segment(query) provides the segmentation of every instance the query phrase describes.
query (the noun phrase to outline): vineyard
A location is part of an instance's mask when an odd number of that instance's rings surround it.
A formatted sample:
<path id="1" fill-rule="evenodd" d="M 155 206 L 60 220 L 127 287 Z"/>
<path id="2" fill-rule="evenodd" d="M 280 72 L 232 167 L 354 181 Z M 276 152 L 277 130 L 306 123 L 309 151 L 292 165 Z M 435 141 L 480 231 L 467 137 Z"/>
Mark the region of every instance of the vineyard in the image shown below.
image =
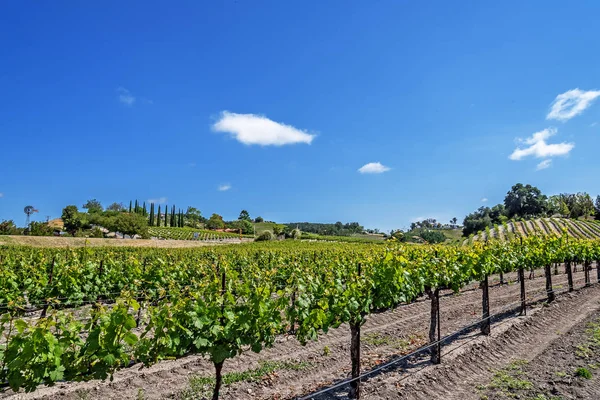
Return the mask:
<path id="1" fill-rule="evenodd" d="M 592 220 L 580 220 L 565 218 L 539 218 L 539 219 L 520 221 L 511 221 L 483 231 L 464 241 L 464 245 L 474 241 L 484 241 L 488 239 L 513 240 L 519 237 L 526 237 L 532 235 L 540 235 L 561 236 L 565 233 L 574 238 L 583 239 L 600 239 L 600 221 Z"/>
<path id="2" fill-rule="evenodd" d="M 225 239 L 238 239 L 241 237 L 238 233 L 214 231 L 210 230 L 202 230 L 185 227 L 184 228 L 170 227 L 149 227 L 148 231 L 151 237 L 155 237 L 160 239 L 183 240 L 217 241 Z M 254 237 L 251 235 L 242 235 L 242 237 Z"/>
<path id="3" fill-rule="evenodd" d="M 381 312 L 409 304 L 424 294 L 430 299 L 429 349 L 433 363 L 440 362 L 440 292 L 448 288 L 455 292 L 480 281 L 482 297 L 480 329 L 485 334 L 490 332 L 489 277 L 517 272 L 521 283 L 520 310 L 526 312 L 525 272 L 544 268 L 547 301 L 553 301 L 552 268 L 564 263 L 569 292 L 574 287 L 573 266 L 583 264 L 584 284 L 591 284 L 591 265 L 600 259 L 600 242 L 568 237 L 545 237 L 531 236 L 520 240 L 477 242 L 468 247 L 285 242 L 177 250 L 116 248 L 40 249 L 21 247 L 0 247 L 1 364 L 0 379 L 14 390 L 34 391 L 41 384 L 51 385 L 60 381 L 80 381 L 111 378 L 116 371 L 138 363 L 149 366 L 162 360 L 175 359 L 194 354 L 204 355 L 214 365 L 213 398 L 218 398 L 222 382 L 223 364 L 247 350 L 259 352 L 273 345 L 279 335 L 293 336 L 302 344 L 318 340 L 321 335 L 345 323 L 350 324 L 351 378 L 348 382 L 352 397 L 359 397 L 361 327 Z"/>

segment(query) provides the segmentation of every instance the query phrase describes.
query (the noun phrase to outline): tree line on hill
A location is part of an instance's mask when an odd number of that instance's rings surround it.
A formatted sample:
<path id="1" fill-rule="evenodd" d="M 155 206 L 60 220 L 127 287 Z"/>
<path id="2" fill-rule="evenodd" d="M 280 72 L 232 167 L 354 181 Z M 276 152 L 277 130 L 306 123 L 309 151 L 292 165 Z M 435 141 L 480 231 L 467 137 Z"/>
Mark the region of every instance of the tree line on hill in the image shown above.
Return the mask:
<path id="1" fill-rule="evenodd" d="M 359 234 L 365 232 L 364 227 L 357 222 L 352 222 L 344 224 L 339 221 L 335 223 L 318 223 L 302 222 L 286 223 L 285 225 L 291 230 L 297 228 L 302 232 L 311 233 L 322 235 L 335 236 L 350 236 L 354 234 Z"/>
<path id="2" fill-rule="evenodd" d="M 166 227 L 179 228 L 190 227 L 196 229 L 232 229 L 247 234 L 253 233 L 254 226 L 247 210 L 241 210 L 238 220 L 232 221 L 224 221 L 221 215 L 214 213 L 207 220 L 196 207 L 188 206 L 185 212 L 173 205 L 169 209 L 168 205 L 157 205 L 150 203 L 149 210 L 145 202 L 140 205 L 139 201 L 130 201 L 128 209 L 121 203 L 112 203 L 105 210 L 99 200 L 93 199 L 87 201 L 82 207 L 86 212 L 79 211 L 75 205 L 66 206 L 61 217 L 66 231 L 74 236 L 80 231 L 91 229 L 92 236 L 101 236 L 97 228 L 102 227 L 114 232 L 119 232 L 126 235 L 138 235 L 149 238 L 148 227 Z"/>
<path id="3" fill-rule="evenodd" d="M 466 216 L 463 222 L 463 236 L 468 236 L 483 230 L 487 227 L 492 227 L 497 224 L 501 224 L 510 220 L 516 220 L 555 216 L 574 219 L 583 218 L 593 218 L 600 219 L 600 195 L 596 197 L 595 202 L 588 193 L 582 192 L 573 194 L 565 193 L 549 196 L 544 195 L 538 187 L 516 183 L 507 193 L 503 202 L 490 208 L 483 206 Z"/>

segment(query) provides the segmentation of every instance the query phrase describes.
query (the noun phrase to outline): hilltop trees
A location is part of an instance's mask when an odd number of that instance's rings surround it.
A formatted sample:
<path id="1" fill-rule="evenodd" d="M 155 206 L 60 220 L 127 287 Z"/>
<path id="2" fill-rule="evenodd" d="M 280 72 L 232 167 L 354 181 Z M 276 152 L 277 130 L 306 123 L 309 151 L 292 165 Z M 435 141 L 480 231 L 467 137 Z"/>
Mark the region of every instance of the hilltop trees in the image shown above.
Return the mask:
<path id="1" fill-rule="evenodd" d="M 239 215 L 238 220 L 242 220 L 251 221 L 250 215 L 249 214 L 247 210 L 242 210 Z"/>
<path id="2" fill-rule="evenodd" d="M 213 213 L 209 219 L 206 224 L 207 229 L 223 229 L 225 225 L 224 220 L 223 222 L 223 217 L 218 214 L 214 213 Z"/>
<path id="3" fill-rule="evenodd" d="M 85 225 L 85 221 L 79 212 L 77 206 L 73 205 L 69 205 L 63 209 L 61 218 L 64 224 L 64 229 L 73 236 Z"/>
<path id="4" fill-rule="evenodd" d="M 120 203 L 115 202 L 111 204 L 105 209 L 108 211 L 115 211 L 120 212 L 125 210 L 125 206 L 121 203 Z"/>
<path id="5" fill-rule="evenodd" d="M 188 206 L 185 216 L 188 225 L 196 228 L 203 220 L 204 219 L 201 214 L 200 209 L 199 211 L 196 207 Z"/>
<path id="6" fill-rule="evenodd" d="M 82 208 L 87 209 L 88 213 L 98 213 L 104 211 L 103 207 L 99 201 L 95 199 L 89 199 L 82 207 Z"/>
<path id="7" fill-rule="evenodd" d="M 313 233 L 321 235 L 348 236 L 358 233 L 362 233 L 364 231 L 364 227 L 357 222 L 353 222 L 344 224 L 338 221 L 334 224 L 321 223 L 299 222 L 294 222 L 286 224 L 289 229 L 297 228 L 301 230 L 302 232 Z"/>
<path id="8" fill-rule="evenodd" d="M 540 189 L 529 184 L 525 185 L 518 183 L 511 188 L 504 200 L 504 204 L 508 218 L 512 218 L 516 216 L 524 218 L 533 218 L 545 214 L 547 207 L 547 197 L 541 193 Z"/>
<path id="9" fill-rule="evenodd" d="M 121 213 L 110 220 L 110 224 L 108 228 L 116 232 L 120 232 L 127 235 L 132 236 L 138 234 L 143 237 L 147 237 L 147 229 L 148 227 L 146 218 L 142 214 L 128 213 Z"/>

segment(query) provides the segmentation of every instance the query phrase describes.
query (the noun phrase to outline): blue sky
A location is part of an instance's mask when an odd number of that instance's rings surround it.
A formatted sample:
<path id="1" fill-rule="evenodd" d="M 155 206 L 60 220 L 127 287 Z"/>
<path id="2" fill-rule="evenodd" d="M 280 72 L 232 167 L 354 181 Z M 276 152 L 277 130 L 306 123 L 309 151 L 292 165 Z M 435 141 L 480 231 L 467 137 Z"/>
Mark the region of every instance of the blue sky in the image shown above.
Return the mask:
<path id="1" fill-rule="evenodd" d="M 24 224 L 23 206 L 32 204 L 40 211 L 36 219 L 60 216 L 62 207 L 96 197 L 102 202 L 160 199 L 180 207 L 197 206 L 206 217 L 215 211 L 230 220 L 242 209 L 275 221 L 357 221 L 368 227 L 386 230 L 405 227 L 417 217 L 460 218 L 481 205 L 500 203 L 512 183 L 532 183 L 547 193 L 586 191 L 595 196 L 599 192 L 600 96 L 599 3 L 594 1 L 565 3 L 556 1 L 488 2 L 329 1 L 325 2 L 224 0 L 216 2 L 117 1 L 97 2 L 42 2 L 4 1 L 0 6 L 0 135 L 2 146 L 0 217 Z"/>

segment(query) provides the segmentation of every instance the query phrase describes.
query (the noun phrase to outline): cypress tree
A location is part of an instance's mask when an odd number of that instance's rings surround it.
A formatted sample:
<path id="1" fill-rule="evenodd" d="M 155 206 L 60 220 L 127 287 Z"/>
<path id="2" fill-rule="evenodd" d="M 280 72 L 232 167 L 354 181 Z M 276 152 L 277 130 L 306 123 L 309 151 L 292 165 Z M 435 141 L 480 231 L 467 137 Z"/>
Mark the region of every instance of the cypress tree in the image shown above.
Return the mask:
<path id="1" fill-rule="evenodd" d="M 176 225 L 175 214 L 175 205 L 172 206 L 171 217 L 171 222 L 170 226 L 173 227 L 177 226 Z"/>
<path id="2" fill-rule="evenodd" d="M 146 216 L 148 215 L 145 202 L 143 204 L 142 213 L 145 217 Z"/>
<path id="3" fill-rule="evenodd" d="M 164 227 L 165 227 L 169 226 L 167 224 L 168 217 L 167 219 L 168 215 L 168 207 L 169 206 L 165 205 L 165 209 L 164 214 L 165 218 L 164 223 Z"/>
<path id="4" fill-rule="evenodd" d="M 132 202 L 130 199 L 129 209 L 129 213 L 133 212 L 132 211 Z"/>
<path id="5" fill-rule="evenodd" d="M 134 212 L 137 214 L 139 210 L 138 200 L 136 199 L 134 208 Z"/>
<path id="6" fill-rule="evenodd" d="M 151 203 L 150 206 L 150 207 L 149 226 L 153 226 L 154 218 L 154 203 Z"/>
<path id="7" fill-rule="evenodd" d="M 160 227 L 161 217 L 161 207 L 160 204 L 158 208 L 157 221 L 157 226 Z"/>

